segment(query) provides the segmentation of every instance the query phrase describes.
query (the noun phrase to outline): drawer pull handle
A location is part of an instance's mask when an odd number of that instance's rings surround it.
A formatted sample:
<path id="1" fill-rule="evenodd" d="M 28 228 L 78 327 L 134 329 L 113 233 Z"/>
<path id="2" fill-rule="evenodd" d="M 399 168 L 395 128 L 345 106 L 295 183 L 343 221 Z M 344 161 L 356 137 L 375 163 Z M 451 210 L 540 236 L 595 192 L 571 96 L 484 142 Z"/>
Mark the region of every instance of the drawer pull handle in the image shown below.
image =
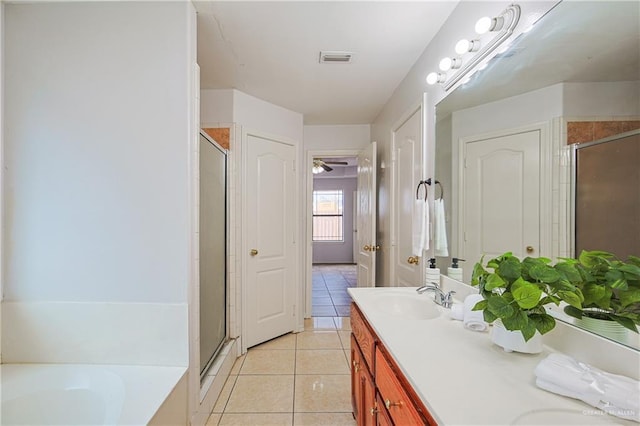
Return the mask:
<path id="1" fill-rule="evenodd" d="M 377 407 L 372 407 L 370 410 L 370 412 L 371 416 L 375 416 L 377 413 L 378 412 Z"/>
<path id="2" fill-rule="evenodd" d="M 353 362 L 353 366 L 356 373 L 359 371 L 359 363 L 354 360 Z"/>
<path id="3" fill-rule="evenodd" d="M 387 409 L 390 409 L 392 407 L 397 407 L 401 408 L 403 406 L 403 402 L 402 401 L 396 402 L 392 402 L 388 399 L 385 400 L 385 405 Z"/>

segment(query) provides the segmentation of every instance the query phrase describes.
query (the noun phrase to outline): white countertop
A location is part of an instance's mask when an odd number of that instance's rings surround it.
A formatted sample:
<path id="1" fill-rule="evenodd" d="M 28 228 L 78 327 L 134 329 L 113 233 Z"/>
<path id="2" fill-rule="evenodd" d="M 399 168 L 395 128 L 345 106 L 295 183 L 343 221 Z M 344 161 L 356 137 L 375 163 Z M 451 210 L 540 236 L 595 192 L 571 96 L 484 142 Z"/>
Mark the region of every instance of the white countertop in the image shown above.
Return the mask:
<path id="1" fill-rule="evenodd" d="M 576 424 L 638 424 L 607 415 L 600 415 L 599 411 L 583 402 L 544 391 L 535 385 L 534 369 L 552 350 L 546 346 L 541 354 L 533 355 L 507 352 L 492 343 L 488 332 L 474 332 L 464 328 L 462 322 L 450 319 L 448 310 L 440 307 L 442 314 L 437 318 L 426 320 L 402 318 L 396 315 L 387 314 L 379 309 L 380 294 L 393 294 L 414 295 L 428 303 L 433 303 L 433 293 L 417 295 L 414 288 L 349 288 L 351 296 L 437 422 L 442 425 L 515 424 L 540 424 L 542 418 L 545 424 L 566 424 L 567 418 L 576 420 Z M 536 415 L 527 417 L 527 413 L 532 412 Z"/>

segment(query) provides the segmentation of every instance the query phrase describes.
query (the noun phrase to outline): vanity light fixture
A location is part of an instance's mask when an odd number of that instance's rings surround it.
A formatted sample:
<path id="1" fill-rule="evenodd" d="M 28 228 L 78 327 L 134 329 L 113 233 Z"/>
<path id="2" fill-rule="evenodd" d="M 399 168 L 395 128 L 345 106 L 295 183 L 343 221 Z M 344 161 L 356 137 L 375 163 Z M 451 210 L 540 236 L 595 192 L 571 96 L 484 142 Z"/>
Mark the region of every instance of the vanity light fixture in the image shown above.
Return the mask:
<path id="1" fill-rule="evenodd" d="M 446 80 L 446 75 L 447 74 L 443 73 L 432 72 L 427 75 L 426 80 L 427 84 L 432 85 L 436 84 L 437 83 L 444 83 Z"/>
<path id="2" fill-rule="evenodd" d="M 312 168 L 312 173 L 314 174 L 318 174 L 324 172 L 324 170 L 321 166 L 313 164 L 315 165 Z"/>
<path id="3" fill-rule="evenodd" d="M 462 39 L 458 41 L 455 47 L 456 54 L 462 55 L 471 52 L 475 52 L 479 50 L 481 44 L 479 40 L 472 40 Z"/>
<path id="4" fill-rule="evenodd" d="M 462 64 L 462 62 L 461 58 L 454 58 L 444 57 L 439 63 L 439 67 L 441 71 L 447 71 L 451 69 L 459 69 Z"/>
<path id="5" fill-rule="evenodd" d="M 519 22 L 521 14 L 520 6 L 513 4 L 502 11 L 500 15 L 494 18 L 486 17 L 480 18 L 475 25 L 475 31 L 482 36 L 472 39 L 460 39 L 454 48 L 459 57 L 452 58 L 446 57 L 440 60 L 439 68 L 443 73 L 432 72 L 427 75 L 426 80 L 429 85 L 441 83 L 446 91 L 450 90 L 460 82 L 468 82 L 472 75 L 475 68 L 480 65 L 485 67 L 495 51 L 510 38 Z M 448 79 L 444 72 L 452 70 L 451 74 Z M 505 51 L 509 46 L 504 46 Z"/>

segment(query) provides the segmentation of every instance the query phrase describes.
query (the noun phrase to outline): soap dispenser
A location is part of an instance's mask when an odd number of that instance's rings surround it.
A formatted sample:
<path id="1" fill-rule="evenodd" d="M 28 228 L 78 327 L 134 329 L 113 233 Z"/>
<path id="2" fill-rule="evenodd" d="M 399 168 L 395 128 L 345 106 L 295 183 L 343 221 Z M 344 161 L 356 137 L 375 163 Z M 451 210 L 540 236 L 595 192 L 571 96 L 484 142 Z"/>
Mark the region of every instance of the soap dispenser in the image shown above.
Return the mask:
<path id="1" fill-rule="evenodd" d="M 428 261 L 429 263 L 429 267 L 425 269 L 425 284 L 432 283 L 440 284 L 440 269 L 436 267 L 436 259 L 431 257 Z"/>
<path id="2" fill-rule="evenodd" d="M 458 281 L 462 281 L 463 279 L 463 271 L 461 267 L 460 269 L 458 262 L 461 261 L 466 261 L 463 259 L 453 257 L 451 266 L 449 267 L 447 271 L 447 275 L 451 278 Z"/>

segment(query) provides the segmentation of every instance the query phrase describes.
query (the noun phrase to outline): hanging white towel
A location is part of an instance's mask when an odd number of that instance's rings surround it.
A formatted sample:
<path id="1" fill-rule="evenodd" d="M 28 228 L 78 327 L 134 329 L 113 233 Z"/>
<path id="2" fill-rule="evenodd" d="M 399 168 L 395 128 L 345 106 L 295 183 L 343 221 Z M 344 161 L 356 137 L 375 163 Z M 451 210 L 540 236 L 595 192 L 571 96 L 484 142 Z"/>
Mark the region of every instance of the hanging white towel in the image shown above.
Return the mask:
<path id="1" fill-rule="evenodd" d="M 427 201 L 420 199 L 416 199 L 414 202 L 412 216 L 412 254 L 415 256 L 422 257 L 423 250 L 427 250 L 429 247 L 429 242 L 427 236 L 427 228 L 429 221 L 429 210 Z"/>
<path id="2" fill-rule="evenodd" d="M 446 229 L 446 224 L 444 206 L 444 202 L 442 198 L 435 200 L 434 205 L 434 252 L 435 256 L 444 257 L 449 257 Z"/>

